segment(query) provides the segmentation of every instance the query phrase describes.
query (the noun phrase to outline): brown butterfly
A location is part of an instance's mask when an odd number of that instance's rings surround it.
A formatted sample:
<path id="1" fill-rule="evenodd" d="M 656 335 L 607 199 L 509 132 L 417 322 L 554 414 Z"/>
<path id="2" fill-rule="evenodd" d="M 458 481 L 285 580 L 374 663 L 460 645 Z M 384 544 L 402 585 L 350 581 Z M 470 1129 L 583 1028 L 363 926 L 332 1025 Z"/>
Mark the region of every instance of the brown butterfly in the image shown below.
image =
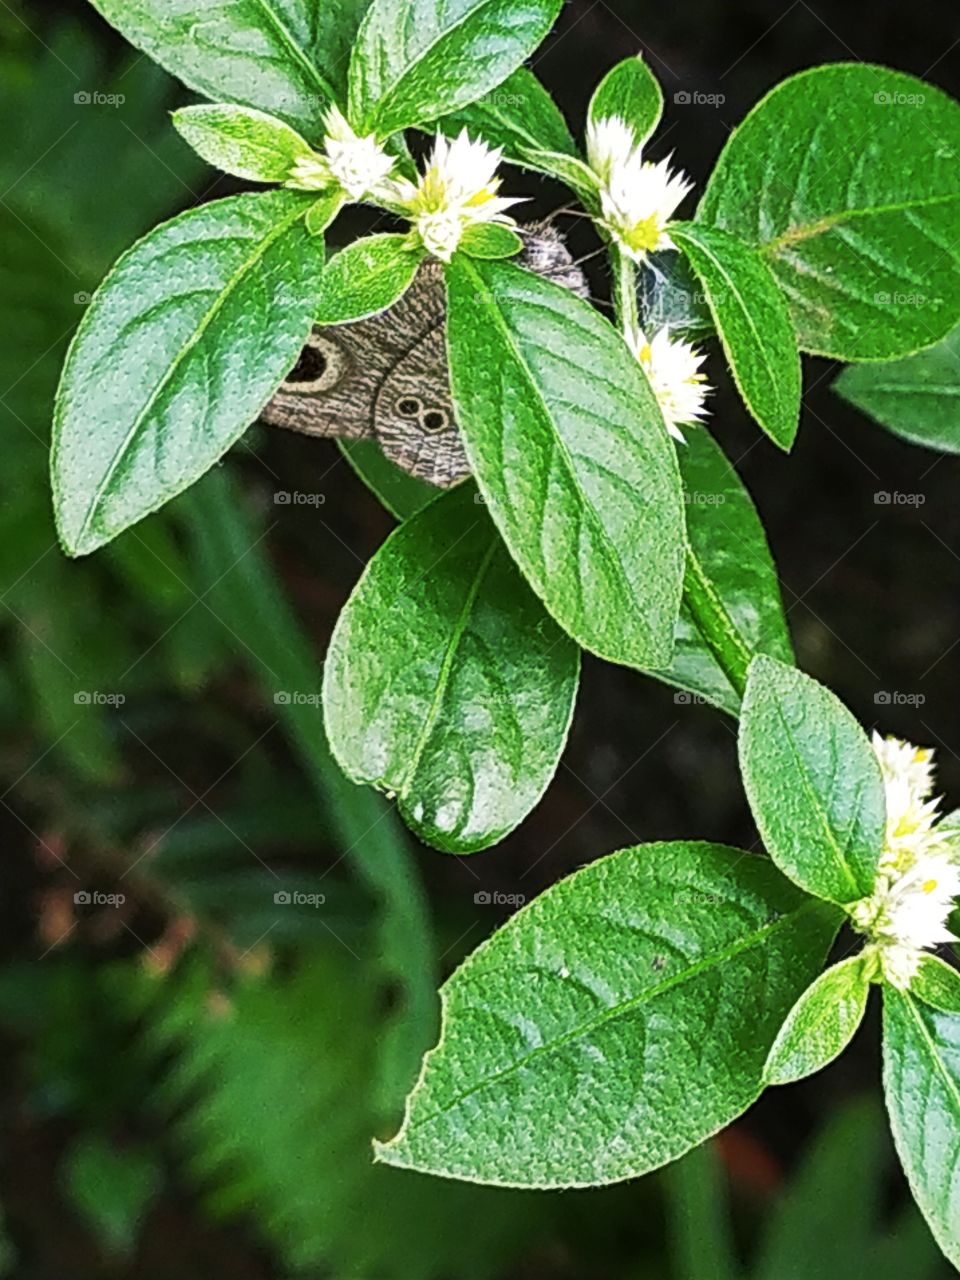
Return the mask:
<path id="1" fill-rule="evenodd" d="M 445 296 L 442 267 L 436 260 L 424 260 L 412 285 L 398 302 L 379 315 L 353 323 L 315 328 L 297 363 L 263 413 L 265 422 L 315 436 L 377 440 L 388 459 L 410 474 L 442 488 L 458 483 L 471 473 L 454 415 L 445 345 Z M 584 297 L 589 293 L 584 275 L 571 256 L 559 232 L 549 224 L 534 224 L 522 229 L 525 243 L 517 264 L 550 278 Z"/>

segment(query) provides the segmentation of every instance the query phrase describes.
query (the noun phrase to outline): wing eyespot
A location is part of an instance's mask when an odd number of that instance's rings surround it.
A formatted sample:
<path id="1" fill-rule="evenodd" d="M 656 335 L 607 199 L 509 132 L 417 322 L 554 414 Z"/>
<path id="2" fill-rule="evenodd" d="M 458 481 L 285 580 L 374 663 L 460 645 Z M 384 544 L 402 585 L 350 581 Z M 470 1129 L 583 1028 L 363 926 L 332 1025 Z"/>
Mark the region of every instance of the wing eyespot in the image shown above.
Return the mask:
<path id="1" fill-rule="evenodd" d="M 415 418 L 419 416 L 421 411 L 421 402 L 417 399 L 413 397 L 404 397 L 397 403 L 397 411 L 402 417 Z"/>
<path id="2" fill-rule="evenodd" d="M 296 364 L 285 380 L 285 387 L 300 394 L 317 394 L 330 391 L 342 381 L 349 369 L 349 357 L 345 348 L 338 342 L 315 331 L 309 337 Z"/>
<path id="3" fill-rule="evenodd" d="M 421 423 L 425 431 L 432 433 L 436 433 L 445 430 L 448 424 L 448 416 L 444 411 L 437 409 L 432 409 L 422 415 Z"/>

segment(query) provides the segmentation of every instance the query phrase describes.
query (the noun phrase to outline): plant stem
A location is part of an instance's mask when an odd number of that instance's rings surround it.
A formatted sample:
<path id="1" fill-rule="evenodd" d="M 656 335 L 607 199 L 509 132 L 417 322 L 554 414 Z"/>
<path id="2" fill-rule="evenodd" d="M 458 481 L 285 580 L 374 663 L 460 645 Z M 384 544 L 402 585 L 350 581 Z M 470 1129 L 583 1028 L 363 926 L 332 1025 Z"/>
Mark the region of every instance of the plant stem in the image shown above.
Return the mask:
<path id="1" fill-rule="evenodd" d="M 611 250 L 614 270 L 614 306 L 619 326 L 622 332 L 631 333 L 639 328 L 639 317 L 637 293 L 636 264 L 625 254 L 613 246 Z"/>
<path id="2" fill-rule="evenodd" d="M 742 697 L 745 691 L 747 670 L 753 654 L 719 596 L 688 539 L 686 546 L 686 560 L 683 590 L 683 602 L 704 640 L 738 697 Z M 631 332 L 640 327 L 635 263 L 615 246 L 610 246 L 614 277 L 613 298 L 617 322 L 622 332 Z"/>

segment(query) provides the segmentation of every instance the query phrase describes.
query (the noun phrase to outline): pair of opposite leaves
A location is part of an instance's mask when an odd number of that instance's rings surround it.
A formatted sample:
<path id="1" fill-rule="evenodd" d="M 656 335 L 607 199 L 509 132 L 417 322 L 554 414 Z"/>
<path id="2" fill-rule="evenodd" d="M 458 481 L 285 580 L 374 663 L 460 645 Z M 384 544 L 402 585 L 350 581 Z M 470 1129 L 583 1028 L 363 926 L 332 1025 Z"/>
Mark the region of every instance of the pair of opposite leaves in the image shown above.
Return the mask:
<path id="1" fill-rule="evenodd" d="M 454 415 L 445 344 L 445 292 L 442 265 L 431 259 L 423 262 L 412 285 L 397 303 L 378 315 L 352 323 L 315 328 L 297 363 L 261 416 L 265 422 L 315 436 L 375 440 L 391 462 L 415 477 L 442 488 L 454 485 L 471 473 Z M 524 230 L 524 245 L 518 264 L 586 297 L 588 292 L 585 276 L 573 260 L 558 230 L 547 224 L 534 224 Z"/>

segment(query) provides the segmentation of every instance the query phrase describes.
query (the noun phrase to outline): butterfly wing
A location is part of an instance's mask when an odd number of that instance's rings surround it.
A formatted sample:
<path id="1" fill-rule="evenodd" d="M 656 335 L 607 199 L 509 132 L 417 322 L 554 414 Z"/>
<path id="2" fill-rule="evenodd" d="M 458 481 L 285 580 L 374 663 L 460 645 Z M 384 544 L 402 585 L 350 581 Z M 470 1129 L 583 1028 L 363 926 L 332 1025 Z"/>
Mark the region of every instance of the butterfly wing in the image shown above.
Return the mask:
<path id="1" fill-rule="evenodd" d="M 318 436 L 353 439 L 376 438 L 388 458 L 410 474 L 441 487 L 456 483 L 470 473 L 454 417 L 444 339 L 444 288 L 441 268 L 434 262 L 424 262 L 410 288 L 396 304 L 377 316 L 350 324 L 315 328 L 296 366 L 262 414 L 265 422 Z"/>
<path id="2" fill-rule="evenodd" d="M 373 436 L 373 413 L 379 386 L 389 367 L 389 351 L 383 342 L 384 316 L 355 324 L 314 329 L 295 366 L 261 415 L 265 422 L 315 436 L 360 439 Z"/>
<path id="3" fill-rule="evenodd" d="M 396 358 L 379 389 L 375 419 L 375 434 L 386 456 L 404 470 L 436 486 L 447 487 L 465 479 L 470 470 L 456 422 L 449 381 L 445 336 L 445 300 L 442 270 L 437 263 L 426 262 L 418 274 L 415 289 L 410 291 L 391 309 L 397 329 L 406 336 L 405 348 Z"/>
<path id="4" fill-rule="evenodd" d="M 317 436 L 377 440 L 388 458 L 407 473 L 442 488 L 461 482 L 471 472 L 454 415 L 445 344 L 445 294 L 441 264 L 429 259 L 422 264 L 412 285 L 398 302 L 377 316 L 350 324 L 315 328 L 296 366 L 262 414 L 265 422 Z M 528 228 L 520 264 L 584 296 L 588 290 L 582 271 L 573 261 L 560 234 L 546 223 Z"/>

